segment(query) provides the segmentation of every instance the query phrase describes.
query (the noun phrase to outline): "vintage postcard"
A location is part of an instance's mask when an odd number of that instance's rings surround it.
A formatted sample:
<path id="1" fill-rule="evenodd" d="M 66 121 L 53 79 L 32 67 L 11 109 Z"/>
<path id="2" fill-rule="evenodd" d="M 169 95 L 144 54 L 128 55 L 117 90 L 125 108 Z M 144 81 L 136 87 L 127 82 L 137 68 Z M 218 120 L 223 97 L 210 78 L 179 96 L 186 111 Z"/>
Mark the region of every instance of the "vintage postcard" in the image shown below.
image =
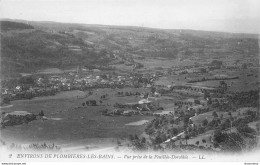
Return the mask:
<path id="1" fill-rule="evenodd" d="M 259 125 L 259 64 L 260 1 L 256 0 L 0 0 L 1 61 L 0 74 L 1 99 L 0 106 L 0 165 L 19 165 L 47 163 L 64 164 L 94 162 L 147 162 L 154 163 L 163 162 L 194 163 L 235 163 L 249 165 L 256 165 L 260 162 Z"/>

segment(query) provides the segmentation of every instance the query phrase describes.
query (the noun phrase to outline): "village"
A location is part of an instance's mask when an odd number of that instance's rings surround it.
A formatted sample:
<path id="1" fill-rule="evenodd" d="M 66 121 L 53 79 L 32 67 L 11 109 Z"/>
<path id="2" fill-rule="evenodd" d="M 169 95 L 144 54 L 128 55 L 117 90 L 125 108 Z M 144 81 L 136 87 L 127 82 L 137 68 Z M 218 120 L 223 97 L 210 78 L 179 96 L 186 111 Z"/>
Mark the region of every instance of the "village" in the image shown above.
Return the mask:
<path id="1" fill-rule="evenodd" d="M 238 79 L 238 76 L 227 76 L 226 74 L 220 73 L 211 76 L 207 76 L 209 72 L 214 72 L 214 70 L 218 70 L 222 67 L 222 72 L 229 68 L 229 65 L 224 66 L 222 63 L 218 63 L 214 61 L 210 64 L 202 66 L 188 66 L 167 68 L 155 70 L 149 73 L 145 72 L 121 72 L 117 73 L 114 71 L 108 71 L 104 72 L 98 69 L 86 69 L 78 67 L 74 72 L 66 72 L 59 74 L 43 74 L 29 75 L 23 76 L 17 80 L 12 80 L 5 82 L 1 82 L 1 104 L 8 100 L 31 99 L 35 97 L 39 97 L 43 96 L 52 95 L 60 91 L 79 90 L 85 90 L 97 88 L 117 88 L 132 87 L 136 88 L 141 87 L 161 86 L 168 87 L 174 86 L 179 84 L 183 84 L 183 81 L 175 83 L 174 82 L 168 83 L 157 81 L 161 77 L 165 77 L 174 75 L 179 76 L 187 74 L 191 77 L 187 78 L 187 80 L 185 76 L 185 83 L 190 84 L 197 82 L 207 81 L 214 80 L 227 80 Z M 242 70 L 240 69 L 246 66 L 240 66 L 234 65 L 232 70 Z M 194 77 L 194 78 L 190 75 L 198 75 Z M 203 87 L 197 87 L 200 88 L 205 88 Z"/>
<path id="2" fill-rule="evenodd" d="M 247 124 L 254 123 L 252 127 L 259 127 L 256 122 L 258 118 L 256 116 L 257 111 L 255 108 L 257 100 L 255 89 L 251 89 L 238 91 L 232 89 L 242 82 L 238 80 L 244 77 L 253 77 L 257 76 L 253 67 L 237 66 L 233 66 L 231 71 L 228 67 L 219 62 L 213 62 L 208 65 L 175 67 L 169 68 L 162 68 L 148 72 L 129 72 L 101 71 L 97 69 L 88 70 L 83 68 L 78 68 L 73 72 L 58 74 L 32 75 L 23 77 L 15 84 L 3 86 L 1 96 L 1 103 L 2 107 L 7 107 L 16 101 L 23 100 L 33 100 L 37 98 L 59 95 L 65 92 L 81 91 L 81 95 L 75 95 L 74 106 L 53 112 L 49 110 L 34 111 L 24 108 L 18 111 L 5 111 L 5 108 L 1 113 L 1 129 L 4 130 L 11 126 L 18 125 L 27 125 L 36 121 L 57 122 L 66 118 L 70 119 L 69 114 L 74 113 L 73 116 L 85 122 L 89 121 L 88 117 L 84 115 L 93 111 L 93 115 L 98 116 L 107 120 L 124 120 L 121 116 L 130 121 L 124 124 L 122 128 L 126 127 L 131 128 L 130 141 L 123 134 L 124 140 L 121 140 L 119 148 L 124 148 L 127 146 L 135 150 L 145 150 L 151 147 L 156 150 L 161 150 L 174 149 L 179 150 L 189 148 L 208 149 L 215 152 L 223 150 L 223 146 L 222 142 L 216 142 L 214 129 L 220 128 L 220 133 L 224 133 L 230 131 L 236 133 L 242 130 L 246 130 L 254 136 L 247 137 L 250 141 L 254 141 L 256 135 L 250 127 L 241 128 L 239 122 L 243 122 Z M 145 128 L 145 131 L 134 137 L 136 127 Z M 212 82 L 213 85 L 203 85 L 202 82 Z M 249 145 L 257 145 L 256 141 L 255 142 Z M 238 146 L 234 145 L 235 148 L 239 150 Z M 237 100 L 245 100 L 238 103 Z"/>

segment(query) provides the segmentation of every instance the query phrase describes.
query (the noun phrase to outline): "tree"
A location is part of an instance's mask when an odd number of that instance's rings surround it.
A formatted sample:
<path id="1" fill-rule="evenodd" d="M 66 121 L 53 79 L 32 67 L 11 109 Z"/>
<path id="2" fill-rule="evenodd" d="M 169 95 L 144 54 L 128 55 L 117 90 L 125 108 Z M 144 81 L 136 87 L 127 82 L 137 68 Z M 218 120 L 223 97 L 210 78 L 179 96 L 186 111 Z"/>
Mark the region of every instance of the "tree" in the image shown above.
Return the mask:
<path id="1" fill-rule="evenodd" d="M 187 133 L 185 136 L 186 144 L 187 146 L 187 142 L 189 138 L 189 135 Z"/>
<path id="2" fill-rule="evenodd" d="M 146 144 L 147 143 L 141 143 L 143 142 L 138 139 L 139 140 L 134 139 L 136 140 L 132 140 L 132 144 L 133 150 L 135 150 L 142 151 L 147 149 Z"/>
<path id="3" fill-rule="evenodd" d="M 226 82 L 224 81 L 220 81 L 219 84 L 220 91 L 221 90 L 224 92 L 227 90 L 228 86 Z"/>
<path id="4" fill-rule="evenodd" d="M 173 136 L 178 134 L 178 129 L 176 128 L 171 128 L 171 133 Z"/>
<path id="5" fill-rule="evenodd" d="M 212 104 L 212 100 L 211 97 L 209 97 L 207 103 L 207 104 L 211 105 Z"/>
<path id="6" fill-rule="evenodd" d="M 171 119 L 170 122 L 170 124 L 174 124 L 174 119 Z"/>
<path id="7" fill-rule="evenodd" d="M 190 120 L 188 115 L 185 115 L 183 120 L 184 124 L 184 128 L 186 128 L 188 126 L 189 122 L 189 120 Z"/>
<path id="8" fill-rule="evenodd" d="M 256 128 L 256 129 L 259 134 L 260 130 L 260 123 L 258 122 L 257 121 Z"/>
<path id="9" fill-rule="evenodd" d="M 198 134 L 204 133 L 205 132 L 205 128 L 203 127 L 199 127 L 198 130 Z"/>
<path id="10" fill-rule="evenodd" d="M 48 78 L 47 77 L 43 77 L 42 82 L 44 85 L 44 89 L 46 90 L 47 83 L 48 85 L 50 83 Z"/>
<path id="11" fill-rule="evenodd" d="M 145 93 L 143 98 L 146 98 L 144 99 L 148 98 L 149 94 L 150 93 Z"/>
<path id="12" fill-rule="evenodd" d="M 209 64 L 212 66 L 218 69 L 220 69 L 222 67 L 223 63 L 223 62 L 218 60 L 214 60 Z"/>
<path id="13" fill-rule="evenodd" d="M 81 83 L 81 85 L 86 85 L 86 81 L 84 80 L 82 80 Z"/>
<path id="14" fill-rule="evenodd" d="M 96 100 L 90 100 L 90 104 L 93 106 L 96 106 L 97 105 Z"/>
<path id="15" fill-rule="evenodd" d="M 208 120 L 206 119 L 204 119 L 202 124 L 204 125 L 202 126 L 207 126 L 208 124 Z"/>
<path id="16" fill-rule="evenodd" d="M 242 125 L 242 124 L 238 126 L 237 129 L 239 133 L 240 133 L 246 137 L 255 138 L 253 137 L 257 135 L 255 134 L 257 134 L 255 130 L 247 125 L 248 124 L 244 125 Z"/>
<path id="17" fill-rule="evenodd" d="M 44 116 L 44 113 L 42 109 L 39 114 L 39 116 Z"/>
<path id="18" fill-rule="evenodd" d="M 242 65 L 242 69 L 247 69 L 247 67 L 248 67 L 246 63 L 243 63 Z"/>
<path id="19" fill-rule="evenodd" d="M 224 123 L 221 124 L 221 129 L 224 130 L 231 127 L 231 123 L 230 119 L 226 119 Z"/>
<path id="20" fill-rule="evenodd" d="M 199 145 L 199 141 L 195 141 L 197 142 L 194 144 Z"/>
<path id="21" fill-rule="evenodd" d="M 200 104 L 200 101 L 195 99 L 194 102 L 196 104 Z"/>
<path id="22" fill-rule="evenodd" d="M 107 75 L 105 74 L 103 74 L 99 76 L 103 79 L 108 79 Z"/>
<path id="23" fill-rule="evenodd" d="M 103 116 L 104 115 L 108 113 L 108 109 L 106 109 L 102 111 Z"/>
<path id="24" fill-rule="evenodd" d="M 10 102 L 10 98 L 6 97 L 2 98 L 4 97 L 1 97 L 1 101 L 0 105 L 9 104 Z"/>
<path id="25" fill-rule="evenodd" d="M 25 76 L 21 78 L 19 79 L 21 80 L 19 80 L 21 84 L 31 84 L 31 85 L 35 83 L 35 79 L 31 76 Z"/>
<path id="26" fill-rule="evenodd" d="M 143 137 L 141 141 L 141 143 L 146 143 L 146 139 Z"/>
<path id="27" fill-rule="evenodd" d="M 156 128 L 157 129 L 159 125 L 159 120 L 157 118 L 156 121 L 154 123 L 154 128 Z"/>
<path id="28" fill-rule="evenodd" d="M 165 133 L 163 133 L 162 132 L 161 137 L 162 142 L 166 141 L 167 139 L 167 137 Z"/>
<path id="29" fill-rule="evenodd" d="M 205 99 L 210 98 L 210 93 L 206 90 L 204 90 L 204 99 L 207 100 Z"/>
<path id="30" fill-rule="evenodd" d="M 155 144 L 159 144 L 162 143 L 162 140 L 160 136 L 158 135 L 157 135 L 154 141 Z"/>
<path id="31" fill-rule="evenodd" d="M 155 93 L 156 89 L 153 85 L 151 88 L 151 93 Z"/>
<path id="32" fill-rule="evenodd" d="M 117 145 L 120 146 L 122 145 L 119 139 L 117 139 Z"/>
<path id="33" fill-rule="evenodd" d="M 213 117 L 216 118 L 218 117 L 218 115 L 215 110 L 212 114 Z"/>

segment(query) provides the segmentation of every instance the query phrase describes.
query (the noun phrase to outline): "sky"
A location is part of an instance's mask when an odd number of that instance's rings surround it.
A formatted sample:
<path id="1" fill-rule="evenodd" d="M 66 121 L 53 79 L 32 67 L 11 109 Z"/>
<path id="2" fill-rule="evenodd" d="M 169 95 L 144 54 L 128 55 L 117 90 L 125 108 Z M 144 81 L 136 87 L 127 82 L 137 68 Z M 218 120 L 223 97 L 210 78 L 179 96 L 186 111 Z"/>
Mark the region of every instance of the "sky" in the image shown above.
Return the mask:
<path id="1" fill-rule="evenodd" d="M 260 17 L 259 13 L 260 7 L 260 0 L 0 0 L 0 14 L 1 18 L 20 19 L 34 21 L 44 21 L 67 22 L 73 23 L 96 24 L 109 25 L 138 26 L 167 29 L 188 29 L 214 31 L 219 31 L 239 33 L 259 33 L 260 25 Z"/>

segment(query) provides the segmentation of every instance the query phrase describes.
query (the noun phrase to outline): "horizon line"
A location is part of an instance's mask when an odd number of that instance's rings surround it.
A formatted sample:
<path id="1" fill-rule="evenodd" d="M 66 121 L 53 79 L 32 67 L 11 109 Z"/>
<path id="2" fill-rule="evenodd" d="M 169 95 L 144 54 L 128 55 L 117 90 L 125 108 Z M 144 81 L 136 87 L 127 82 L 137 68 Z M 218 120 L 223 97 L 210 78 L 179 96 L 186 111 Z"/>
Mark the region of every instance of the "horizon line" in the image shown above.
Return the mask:
<path id="1" fill-rule="evenodd" d="M 68 24 L 86 25 L 100 26 L 104 26 L 119 27 L 124 27 L 141 28 L 146 29 L 163 30 L 178 30 L 195 31 L 207 32 L 222 33 L 234 34 L 247 35 L 260 35 L 260 33 L 242 32 L 232 32 L 226 31 L 210 30 L 192 29 L 188 28 L 174 29 L 165 28 L 151 27 L 147 26 L 129 25 L 124 25 L 106 24 L 91 24 L 80 22 L 62 22 L 49 20 L 45 20 L 39 21 L 23 19 L 9 18 L 0 18 L 0 21 L 10 21 L 10 20 L 18 22 L 21 21 L 35 22 L 44 23 L 51 23 Z"/>

